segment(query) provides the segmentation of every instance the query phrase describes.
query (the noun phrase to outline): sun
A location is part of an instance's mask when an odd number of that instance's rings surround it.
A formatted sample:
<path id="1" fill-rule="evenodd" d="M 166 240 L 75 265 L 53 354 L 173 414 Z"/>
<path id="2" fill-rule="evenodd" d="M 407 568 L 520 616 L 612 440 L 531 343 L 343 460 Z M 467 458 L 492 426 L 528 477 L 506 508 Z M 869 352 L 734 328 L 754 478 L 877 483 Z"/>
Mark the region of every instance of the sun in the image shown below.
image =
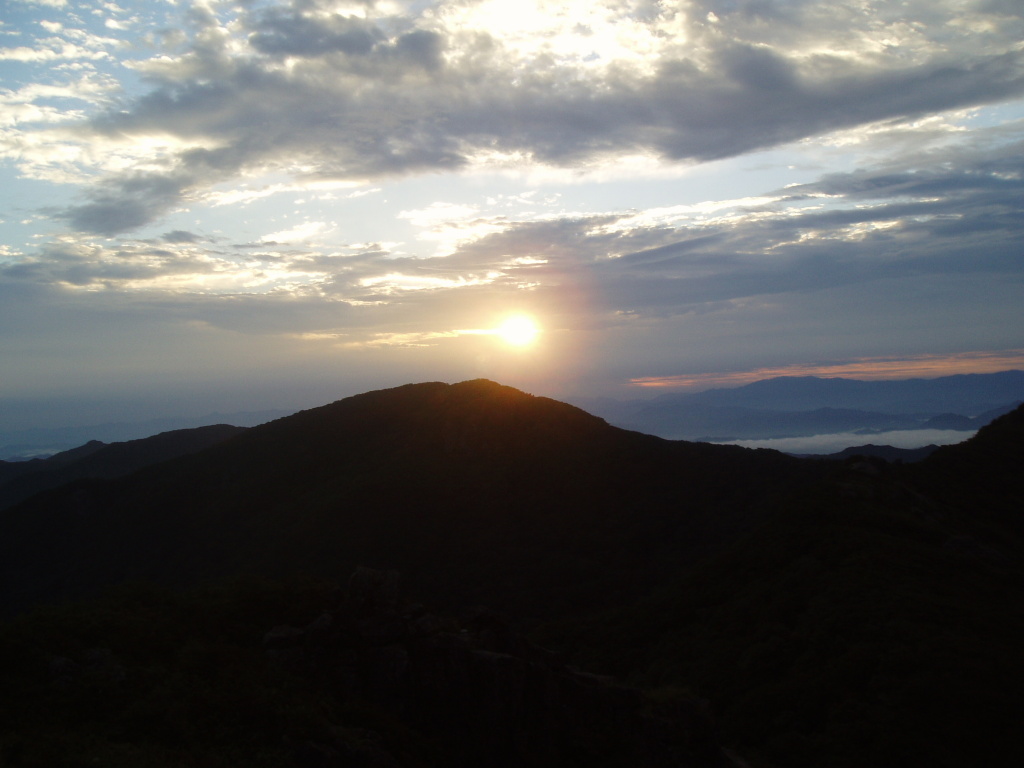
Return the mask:
<path id="1" fill-rule="evenodd" d="M 514 315 L 505 319 L 494 331 L 504 341 L 511 346 L 520 347 L 526 347 L 532 345 L 540 334 L 540 328 L 532 318 L 526 315 Z"/>

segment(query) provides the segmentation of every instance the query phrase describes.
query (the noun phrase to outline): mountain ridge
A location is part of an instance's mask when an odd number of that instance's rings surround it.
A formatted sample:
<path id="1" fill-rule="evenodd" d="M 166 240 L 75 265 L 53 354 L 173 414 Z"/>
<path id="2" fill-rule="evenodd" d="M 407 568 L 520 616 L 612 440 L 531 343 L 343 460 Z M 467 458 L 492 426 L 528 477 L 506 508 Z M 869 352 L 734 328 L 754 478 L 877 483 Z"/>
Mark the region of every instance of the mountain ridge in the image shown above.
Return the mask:
<path id="1" fill-rule="evenodd" d="M 555 556 L 563 538 L 580 534 L 580 561 L 565 564 L 565 575 L 582 568 L 585 591 L 614 578 L 597 565 L 598 555 L 623 570 L 636 548 L 650 548 L 657 556 L 622 582 L 649 582 L 670 559 L 695 550 L 698 540 L 723 538 L 761 513 L 754 497 L 812 471 L 782 453 L 676 442 L 618 429 L 576 407 L 481 380 L 457 384 L 425 383 L 366 393 L 250 428 L 228 441 L 115 480 L 82 480 L 25 502 L 0 516 L 0 551 L 9 561 L 7 600 L 20 605 L 45 592 L 79 594 L 124 577 L 182 580 L 219 576 L 248 567 L 270 575 L 292 565 L 350 571 L 370 541 L 379 553 L 363 565 L 390 567 L 389 560 L 406 561 L 405 571 L 420 581 L 417 568 L 430 570 L 433 556 L 424 542 L 432 542 L 453 565 L 444 589 L 472 596 L 463 582 L 495 591 L 495 599 L 513 601 L 524 576 L 516 573 L 513 556 L 499 553 L 497 561 L 507 561 L 502 579 L 476 577 L 490 566 L 488 554 L 451 543 L 463 537 L 484 548 L 507 542 L 515 549 Z M 739 468 L 764 485 L 738 488 L 727 475 Z M 730 515 L 717 520 L 705 512 L 712 503 L 730 504 Z M 580 589 L 567 582 L 553 590 L 567 600 Z M 146 556 L 149 551 L 175 551 L 175 558 Z M 66 532 L 60 543 L 46 537 L 55 529 Z M 678 515 L 689 506 L 701 510 L 700 515 Z M 624 513 L 633 507 L 643 512 L 635 520 Z"/>
<path id="2" fill-rule="evenodd" d="M 989 764 L 1024 759 L 1015 721 L 1024 681 L 1024 622 L 1017 603 L 1024 580 L 1024 526 L 1020 512 L 1019 470 L 1024 462 L 1024 406 L 1000 417 L 963 443 L 938 449 L 920 463 L 899 465 L 860 455 L 841 461 L 804 460 L 767 450 L 671 441 L 615 427 L 579 408 L 484 380 L 415 384 L 359 395 L 254 427 L 208 448 L 113 479 L 86 479 L 40 494 L 0 513 L 0 604 L 14 634 L 34 631 L 56 646 L 53 627 L 92 632 L 115 647 L 106 655 L 86 644 L 56 670 L 87 666 L 94 675 L 126 639 L 94 628 L 87 602 L 110 586 L 144 580 L 176 595 L 199 585 L 249 579 L 272 584 L 301 575 L 338 584 L 359 567 L 403 572 L 411 601 L 457 612 L 483 605 L 514 622 L 566 664 L 610 676 L 654 699 L 706 701 L 716 715 L 715 743 L 730 746 L 753 768 L 836 768 Z M 300 627 L 274 627 L 272 643 L 290 643 L 303 664 L 331 663 L 301 685 L 331 680 L 333 708 L 350 700 L 351 653 L 367 651 L 367 665 L 379 679 L 369 688 L 384 696 L 430 673 L 407 633 L 437 623 L 412 610 L 327 630 L 339 612 L 317 615 L 310 606 Z M 180 674 L 219 701 L 240 702 L 239 691 L 218 689 L 220 669 L 234 669 L 233 658 L 207 634 L 201 654 L 184 628 L 166 628 L 182 641 Z M 509 673 L 523 665 L 489 645 L 471 652 L 478 695 L 500 713 L 519 684 Z M 174 597 L 147 587 L 102 610 L 117 623 L 173 610 L 188 627 L 198 620 Z M 234 587 L 216 593 L 214 634 L 268 598 Z M 150 714 L 157 724 L 195 697 L 172 686 Z M 633 767 L 590 743 L 583 750 L 598 766 Z M 270 586 L 276 615 L 304 592 Z M 404 742 L 394 720 L 401 707 L 390 709 L 389 749 Z M 54 693 L 32 693 L 42 720 Z M 144 617 L 130 632 L 154 642 Z M 0 631 L 0 665 L 14 657 Z M 231 651 L 263 670 L 244 644 Z M 459 632 L 429 635 L 441 643 L 459 642 Z M 50 691 L 34 677 L 19 691 Z M 546 768 L 566 763 L 524 759 L 524 765 Z M 492 621 L 491 638 L 512 637 Z M 0 748 L 14 738 L 0 727 Z M 446 644 L 435 661 L 453 658 Z"/>
<path id="3" fill-rule="evenodd" d="M 62 452 L 45 459 L 34 459 L 22 462 L 0 462 L 0 511 L 43 491 L 53 489 L 78 479 L 109 479 L 127 475 L 142 468 L 201 450 L 242 432 L 246 428 L 220 424 L 191 429 L 175 430 L 135 440 L 109 444 L 93 440 L 77 448 Z"/>
<path id="4" fill-rule="evenodd" d="M 672 439 L 702 440 L 763 439 L 859 431 L 868 432 L 933 428 L 936 419 L 954 430 L 973 430 L 1024 402 L 1024 371 L 1015 370 L 989 374 L 961 374 L 937 378 L 882 381 L 806 376 L 769 378 L 738 387 L 711 389 L 694 393 L 668 393 L 649 400 L 618 401 L 578 399 L 577 403 L 608 419 L 612 424 Z"/>

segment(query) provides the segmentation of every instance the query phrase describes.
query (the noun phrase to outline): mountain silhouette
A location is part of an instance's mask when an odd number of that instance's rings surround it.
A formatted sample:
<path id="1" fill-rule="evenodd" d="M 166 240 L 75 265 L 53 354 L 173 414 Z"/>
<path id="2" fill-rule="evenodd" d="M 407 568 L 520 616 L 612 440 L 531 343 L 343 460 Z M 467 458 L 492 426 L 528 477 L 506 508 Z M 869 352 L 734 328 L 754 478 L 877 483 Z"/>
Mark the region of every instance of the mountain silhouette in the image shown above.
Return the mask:
<path id="1" fill-rule="evenodd" d="M 614 427 L 576 407 L 483 380 L 454 384 L 426 383 L 370 392 L 250 428 L 207 448 L 112 479 L 82 478 L 0 512 L 0 597 L 11 631 L 0 632 L 0 665 L 20 681 L 9 712 L 32 711 L 42 740 L 54 733 L 47 714 L 64 693 L 44 694 L 28 660 L 49 647 L 59 685 L 108 686 L 117 720 L 89 721 L 88 734 L 102 730 L 111 745 L 140 729 L 163 750 L 181 746 L 153 723 L 191 707 L 215 722 L 218 701 L 275 721 L 272 733 L 305 733 L 253 704 L 286 695 L 249 644 L 263 621 L 271 658 L 287 660 L 288 691 L 309 691 L 297 709 L 335 712 L 331 727 L 303 740 L 281 765 L 485 765 L 496 741 L 432 742 L 429 733 L 471 719 L 499 741 L 533 733 L 547 745 L 539 752 L 517 741 L 515 765 L 632 765 L 623 745 L 690 744 L 670 765 L 731 764 L 707 740 L 732 747 L 754 768 L 983 765 L 1024 760 L 1017 722 L 1024 681 L 1024 621 L 1018 608 L 1024 573 L 1020 468 L 1024 463 L 1024 406 L 1001 416 L 962 444 L 938 448 L 918 463 L 892 464 L 872 455 L 812 461 L 765 450 L 671 441 Z M 475 608 L 473 621 L 431 618 L 415 607 L 368 616 L 338 607 L 330 587 L 227 587 L 184 599 L 182 591 L 244 579 L 340 584 L 365 567 L 378 574 L 400 571 L 410 600 L 465 616 L 466 606 L 486 606 L 530 633 L 530 643 Z M 96 642 L 174 650 L 173 681 L 145 688 L 145 706 L 127 696 L 117 661 Z M 530 712 L 559 712 L 585 730 L 558 736 L 530 719 Z M 652 741 L 612 738 L 614 719 L 675 736 Z M 112 587 L 142 580 L 157 585 L 100 603 L 84 602 Z M 361 730 L 369 723 L 387 746 L 387 757 L 370 758 Z M 632 687 L 620 692 L 573 672 L 577 668 L 610 675 Z M 236 724 L 220 750 L 260 737 L 246 724 Z M 162 680 L 169 663 L 147 655 L 145 681 Z M 245 677 L 226 691 L 217 686 L 226 669 Z M 659 701 L 690 714 L 662 719 Z M 183 715 L 170 733 L 192 733 Z M 696 743 L 712 763 L 693 759 Z"/>
<path id="2" fill-rule="evenodd" d="M 33 498 L 0 517 L 0 551 L 6 564 L 2 596 L 7 612 L 40 601 L 90 595 L 105 585 L 139 577 L 177 585 L 240 573 L 279 575 L 300 571 L 341 578 L 358 565 L 402 569 L 417 584 L 454 601 L 476 600 L 538 616 L 591 605 L 615 592 L 621 600 L 648 587 L 662 575 L 753 524 L 765 511 L 764 498 L 820 470 L 775 452 L 673 442 L 616 428 L 572 406 L 479 379 L 459 384 L 426 383 L 363 394 L 254 427 L 204 451 L 112 480 L 88 479 Z M 549 595 L 543 605 L 531 596 L 540 588 Z"/>
<path id="3" fill-rule="evenodd" d="M 724 741 L 741 743 L 752 765 L 851 768 L 867 765 L 948 766 L 991 764 L 1024 759 L 1015 721 L 1024 671 L 1018 650 L 1024 639 L 1024 620 L 1018 606 L 1024 579 L 1024 528 L 1020 469 L 1024 461 L 1024 410 L 1023 406 L 999 418 L 963 444 L 938 448 L 919 463 L 896 467 L 879 458 L 854 456 L 842 462 L 823 461 L 833 472 L 821 482 L 804 484 L 756 528 L 659 587 L 650 597 L 598 614 L 547 626 L 541 640 L 571 651 L 581 665 L 623 676 L 649 689 L 683 685 L 715 702 Z"/>

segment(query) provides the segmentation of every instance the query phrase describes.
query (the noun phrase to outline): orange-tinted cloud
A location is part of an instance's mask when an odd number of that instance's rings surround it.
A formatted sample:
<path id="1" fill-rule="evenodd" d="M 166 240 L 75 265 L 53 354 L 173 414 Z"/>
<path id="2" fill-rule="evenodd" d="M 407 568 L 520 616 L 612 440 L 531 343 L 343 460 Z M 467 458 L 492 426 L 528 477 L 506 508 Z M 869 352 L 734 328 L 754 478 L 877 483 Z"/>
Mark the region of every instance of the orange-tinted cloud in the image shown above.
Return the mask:
<path id="1" fill-rule="evenodd" d="M 648 388 L 682 388 L 703 389 L 715 386 L 737 386 L 768 378 L 784 376 L 809 376 L 869 379 L 931 378 L 956 374 L 977 373 L 990 373 L 1014 369 L 1024 369 L 1024 350 L 970 352 L 951 355 L 919 355 L 899 358 L 891 357 L 859 358 L 840 363 L 814 364 L 797 364 L 774 368 L 761 368 L 749 371 L 718 373 L 684 374 L 669 376 L 636 378 L 630 380 L 630 385 Z"/>

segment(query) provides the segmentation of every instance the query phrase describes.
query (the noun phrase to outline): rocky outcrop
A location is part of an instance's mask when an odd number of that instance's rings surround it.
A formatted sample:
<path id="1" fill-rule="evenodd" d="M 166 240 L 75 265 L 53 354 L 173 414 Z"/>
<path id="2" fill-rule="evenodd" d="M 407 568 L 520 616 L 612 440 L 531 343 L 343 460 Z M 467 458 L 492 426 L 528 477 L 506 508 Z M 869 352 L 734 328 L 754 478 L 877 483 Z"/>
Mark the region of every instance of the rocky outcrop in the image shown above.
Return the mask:
<path id="1" fill-rule="evenodd" d="M 286 670 L 323 687 L 342 706 L 373 711 L 408 728 L 435 746 L 447 766 L 555 766 L 570 765 L 702 768 L 729 764 L 717 743 L 706 705 L 696 700 L 653 703 L 639 691 L 568 667 L 558 655 L 532 644 L 498 615 L 478 608 L 459 618 L 442 618 L 419 607 L 399 604 L 396 573 L 360 569 L 353 576 L 346 595 L 304 627 L 275 627 L 263 638 L 266 653 Z M 296 762 L 305 765 L 384 765 L 400 761 L 394 752 L 381 749 L 380 739 L 370 739 L 374 750 L 352 758 L 361 748 L 347 736 L 334 743 L 304 743 L 296 747 Z"/>

